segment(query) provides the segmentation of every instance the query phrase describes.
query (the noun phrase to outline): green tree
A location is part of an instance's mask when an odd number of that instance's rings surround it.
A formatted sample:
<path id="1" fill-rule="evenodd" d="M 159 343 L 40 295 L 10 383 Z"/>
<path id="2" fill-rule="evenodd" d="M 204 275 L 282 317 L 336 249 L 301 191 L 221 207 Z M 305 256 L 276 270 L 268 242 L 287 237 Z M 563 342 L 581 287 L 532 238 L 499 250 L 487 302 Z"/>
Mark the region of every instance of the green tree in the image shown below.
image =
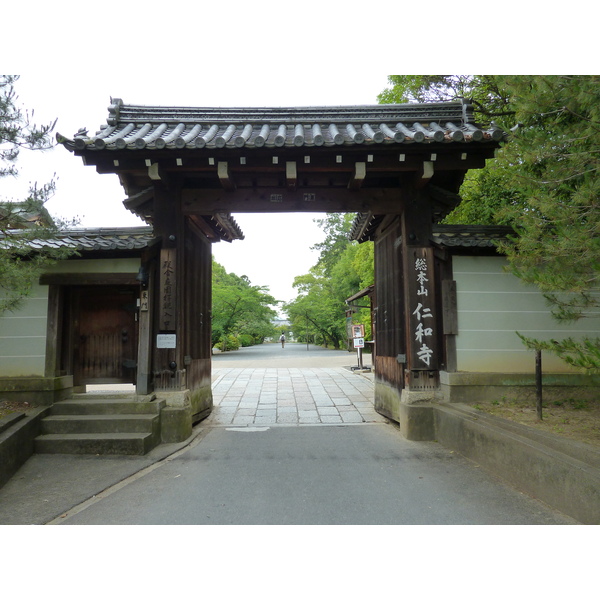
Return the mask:
<path id="1" fill-rule="evenodd" d="M 320 250 L 319 259 L 309 273 L 295 278 L 294 286 L 298 291 L 298 297 L 284 307 L 300 340 L 308 328 L 317 341 L 338 349 L 346 343 L 347 337 L 345 318 L 345 299 L 372 283 L 374 276 L 372 243 L 359 244 L 348 239 L 355 214 L 332 213 L 316 222 L 326 233 L 325 241 L 313 247 Z M 361 315 L 356 317 L 364 320 L 365 324 L 370 325 L 370 316 Z"/>
<path id="2" fill-rule="evenodd" d="M 509 226 L 514 222 L 513 210 L 507 210 L 512 207 L 517 211 L 526 210 L 526 202 L 523 191 L 518 183 L 513 178 L 511 174 L 503 165 L 499 165 L 497 159 L 491 159 L 485 168 L 469 171 L 466 175 L 460 191 L 461 202 L 442 222 L 448 224 L 504 225 Z"/>
<path id="3" fill-rule="evenodd" d="M 392 75 L 387 77 L 390 87 L 377 96 L 381 104 L 413 102 L 447 102 L 457 100 L 462 98 L 470 100 L 473 105 L 475 114 L 484 121 L 513 115 L 514 111 L 510 103 L 510 98 L 496 76 L 488 75 Z"/>
<path id="4" fill-rule="evenodd" d="M 501 83 L 496 76 L 486 75 L 392 75 L 387 78 L 390 86 L 377 97 L 381 103 L 421 102 L 449 102 L 463 98 L 471 101 L 476 118 L 483 124 L 514 118 L 515 110 L 511 103 L 510 93 Z M 442 222 L 452 224 L 503 225 L 509 224 L 509 217 L 500 211 L 506 204 L 515 203 L 522 206 L 523 202 L 520 193 L 519 187 L 509 182 L 510 178 L 504 165 L 493 159 L 488 161 L 485 169 L 469 171 L 466 175 L 460 192 L 463 202 Z"/>
<path id="5" fill-rule="evenodd" d="M 326 273 L 329 274 L 341 255 L 346 249 L 350 243 L 349 235 L 355 215 L 354 213 L 327 213 L 326 217 L 322 219 L 316 219 L 315 221 L 324 231 L 326 235 L 324 242 L 315 244 L 311 249 L 318 250 L 320 253 L 317 264 L 323 267 Z"/>
<path id="6" fill-rule="evenodd" d="M 248 338 L 254 343 L 262 343 L 266 337 L 274 335 L 275 329 L 271 321 L 278 315 L 272 307 L 277 305 L 277 301 L 268 292 L 268 287 L 254 286 L 247 277 L 225 272 L 225 268 L 213 259 L 212 316 L 212 340 L 213 346 L 219 343 L 224 343 L 230 346 L 235 343 L 247 345 Z"/>
<path id="7" fill-rule="evenodd" d="M 0 313 L 17 309 L 23 300 L 31 291 L 33 284 L 48 265 L 71 254 L 67 249 L 42 248 L 32 251 L 32 242 L 37 239 L 48 239 L 55 235 L 64 224 L 54 222 L 43 205 L 55 192 L 55 181 L 40 185 L 33 184 L 26 199 L 20 202 L 0 201 Z M 40 126 L 32 125 L 30 115 L 18 106 L 15 86 L 18 76 L 0 75 L 0 177 L 16 177 L 18 173 L 16 163 L 21 149 L 42 150 L 52 147 L 50 136 L 56 122 Z"/>
<path id="8" fill-rule="evenodd" d="M 600 76 L 498 76 L 499 83 L 508 93 L 515 111 L 514 122 L 519 125 L 500 155 L 513 185 L 518 185 L 526 202 L 525 209 L 506 204 L 504 215 L 513 223 L 518 235 L 503 248 L 508 257 L 513 273 L 524 281 L 535 285 L 543 291 L 557 320 L 566 322 L 584 319 L 598 319 L 600 302 Z M 553 352 L 570 364 L 592 372 L 600 372 L 600 338 L 589 337 L 579 341 L 570 338 L 545 342 L 523 338 L 528 345 Z"/>
<path id="9" fill-rule="evenodd" d="M 331 279 L 324 274 L 323 268 L 317 265 L 311 268 L 310 273 L 296 277 L 293 284 L 299 293 L 296 299 L 284 306 L 292 325 L 292 329 L 301 341 L 308 322 L 310 331 L 316 343 L 321 343 L 339 349 L 346 338 L 343 316 L 343 305 L 337 297 Z"/>
<path id="10" fill-rule="evenodd" d="M 460 97 L 471 98 L 477 115 L 484 122 L 494 119 L 504 130 L 512 132 L 510 140 L 487 165 L 485 169 L 467 174 L 460 193 L 464 200 L 445 222 L 468 224 L 511 224 L 518 234 L 503 248 L 514 274 L 543 291 L 556 318 L 561 321 L 598 318 L 600 255 L 599 169 L 600 165 L 600 80 L 598 76 L 470 76 L 389 76 L 391 86 L 379 96 L 381 102 L 424 101 L 449 101 Z M 546 342 L 522 337 L 529 346 L 552 351 L 570 364 L 589 371 L 600 371 L 600 340 L 596 338 L 553 340 Z"/>

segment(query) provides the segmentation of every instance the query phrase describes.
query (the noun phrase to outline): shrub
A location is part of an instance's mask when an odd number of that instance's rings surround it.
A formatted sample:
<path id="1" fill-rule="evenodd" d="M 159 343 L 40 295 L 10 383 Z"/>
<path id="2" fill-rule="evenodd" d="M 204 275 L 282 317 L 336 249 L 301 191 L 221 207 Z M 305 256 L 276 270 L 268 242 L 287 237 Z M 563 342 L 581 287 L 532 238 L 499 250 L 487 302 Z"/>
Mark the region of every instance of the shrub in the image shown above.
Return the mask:
<path id="1" fill-rule="evenodd" d="M 238 339 L 242 347 L 246 347 L 254 345 L 255 342 L 254 337 L 248 334 L 241 334 Z"/>
<path id="2" fill-rule="evenodd" d="M 227 351 L 238 350 L 240 346 L 240 340 L 235 336 L 231 334 L 227 336 L 222 336 L 218 344 L 218 348 L 223 352 Z"/>

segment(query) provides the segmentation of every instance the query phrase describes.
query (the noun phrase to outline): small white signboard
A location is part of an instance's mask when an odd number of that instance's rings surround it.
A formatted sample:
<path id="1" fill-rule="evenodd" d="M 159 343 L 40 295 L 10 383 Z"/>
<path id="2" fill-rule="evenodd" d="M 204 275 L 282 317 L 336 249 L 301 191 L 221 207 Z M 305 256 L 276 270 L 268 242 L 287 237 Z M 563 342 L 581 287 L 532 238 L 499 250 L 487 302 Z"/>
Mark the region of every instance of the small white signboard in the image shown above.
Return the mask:
<path id="1" fill-rule="evenodd" d="M 157 348 L 176 348 L 176 334 L 157 334 L 156 345 Z"/>
<path id="2" fill-rule="evenodd" d="M 360 337 L 362 338 L 354 338 L 354 348 L 364 348 L 364 338 Z"/>

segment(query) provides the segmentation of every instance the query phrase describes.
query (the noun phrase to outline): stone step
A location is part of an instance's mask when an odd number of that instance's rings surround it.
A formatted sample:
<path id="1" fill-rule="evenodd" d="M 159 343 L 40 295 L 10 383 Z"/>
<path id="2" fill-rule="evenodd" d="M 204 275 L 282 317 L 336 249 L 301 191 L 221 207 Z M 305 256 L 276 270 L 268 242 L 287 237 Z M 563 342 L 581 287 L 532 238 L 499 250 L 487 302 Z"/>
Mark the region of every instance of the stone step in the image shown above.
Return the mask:
<path id="1" fill-rule="evenodd" d="M 128 401 L 116 398 L 109 398 L 103 399 L 92 398 L 88 399 L 75 399 L 63 400 L 55 403 L 52 407 L 52 415 L 100 415 L 129 414 L 133 415 L 138 414 L 159 414 L 161 410 L 166 404 L 165 400 L 148 402 L 140 402 Z"/>
<path id="2" fill-rule="evenodd" d="M 34 452 L 39 453 L 62 454 L 89 454 L 112 455 L 143 455 L 150 451 L 157 443 L 152 433 L 82 433 L 72 434 L 43 434 L 34 439 Z"/>
<path id="3" fill-rule="evenodd" d="M 109 455 L 114 454 L 128 454 L 143 455 L 161 443 L 160 412 L 166 404 L 165 400 L 157 401 L 136 402 L 133 395 L 118 395 L 106 396 L 85 394 L 70 399 L 57 402 L 50 408 L 50 414 L 41 420 L 41 434 L 34 441 L 35 453 L 91 454 Z"/>
<path id="4" fill-rule="evenodd" d="M 41 434 L 77 433 L 152 433 L 159 434 L 159 415 L 155 414 L 101 414 L 87 415 L 73 414 L 60 415 L 51 415 L 41 420 Z"/>

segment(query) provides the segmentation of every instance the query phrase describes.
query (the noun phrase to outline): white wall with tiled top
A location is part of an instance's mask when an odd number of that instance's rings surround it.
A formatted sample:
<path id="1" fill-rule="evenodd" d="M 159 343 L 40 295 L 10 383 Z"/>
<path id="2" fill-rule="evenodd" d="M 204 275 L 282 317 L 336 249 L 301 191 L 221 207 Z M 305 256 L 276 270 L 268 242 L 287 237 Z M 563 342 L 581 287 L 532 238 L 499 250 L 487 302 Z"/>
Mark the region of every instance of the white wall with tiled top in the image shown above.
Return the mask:
<path id="1" fill-rule="evenodd" d="M 453 261 L 453 275 L 457 288 L 458 328 L 460 333 L 456 336 L 457 370 L 471 372 L 533 373 L 535 369 L 535 353 L 526 348 L 515 331 L 529 337 L 543 340 L 600 336 L 600 311 L 591 318 L 569 323 L 560 323 L 551 316 L 550 308 L 543 296 L 536 287 L 524 284 L 521 280 L 504 270 L 508 262 L 502 257 L 478 257 L 454 256 Z M 567 373 L 573 371 L 566 363 L 548 352 L 543 352 L 543 372 Z"/>

